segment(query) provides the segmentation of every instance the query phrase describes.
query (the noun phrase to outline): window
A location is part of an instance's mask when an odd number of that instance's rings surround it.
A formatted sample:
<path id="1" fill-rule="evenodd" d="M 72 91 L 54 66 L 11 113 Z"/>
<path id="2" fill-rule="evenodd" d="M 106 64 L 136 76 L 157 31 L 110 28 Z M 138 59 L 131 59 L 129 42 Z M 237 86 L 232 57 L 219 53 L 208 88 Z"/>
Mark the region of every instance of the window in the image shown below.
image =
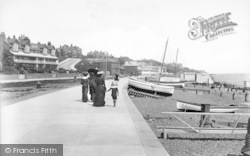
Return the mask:
<path id="1" fill-rule="evenodd" d="M 55 49 L 52 49 L 52 51 L 51 55 L 55 56 Z"/>
<path id="2" fill-rule="evenodd" d="M 43 50 L 43 54 L 46 55 L 47 55 L 47 48 L 44 48 Z"/>
<path id="3" fill-rule="evenodd" d="M 29 53 L 30 53 L 30 49 L 29 45 L 26 45 L 24 51 L 24 52 Z"/>
<path id="4" fill-rule="evenodd" d="M 13 51 L 18 51 L 18 45 L 19 44 L 15 43 L 13 45 Z"/>

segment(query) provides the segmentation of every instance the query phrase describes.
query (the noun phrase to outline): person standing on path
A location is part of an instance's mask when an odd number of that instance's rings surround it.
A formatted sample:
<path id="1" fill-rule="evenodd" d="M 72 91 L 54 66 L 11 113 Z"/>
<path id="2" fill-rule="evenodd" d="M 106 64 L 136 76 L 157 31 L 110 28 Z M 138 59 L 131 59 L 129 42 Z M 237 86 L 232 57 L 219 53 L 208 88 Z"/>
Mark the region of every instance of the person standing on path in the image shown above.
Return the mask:
<path id="1" fill-rule="evenodd" d="M 87 102 L 88 100 L 88 86 L 89 84 L 88 73 L 83 73 L 83 76 L 81 80 L 82 88 L 82 100 L 83 102 Z"/>
<path id="2" fill-rule="evenodd" d="M 103 72 L 101 71 L 100 70 L 97 74 L 97 76 L 95 80 L 96 87 L 95 92 L 94 100 L 93 102 L 93 106 L 105 106 L 105 99 L 104 101 L 105 97 L 106 87 L 104 78 L 103 77 Z"/>
<path id="3" fill-rule="evenodd" d="M 94 101 L 92 100 L 94 100 L 95 92 L 95 81 L 96 77 L 94 73 L 92 72 L 90 72 L 89 83 L 89 87 L 90 97 L 91 95 L 90 100 Z"/>
<path id="4" fill-rule="evenodd" d="M 114 108 L 116 105 L 117 97 L 119 94 L 118 86 L 118 82 L 119 80 L 118 75 L 116 75 L 113 82 L 112 81 L 111 87 L 108 91 L 112 90 L 111 95 L 113 100 Z"/>

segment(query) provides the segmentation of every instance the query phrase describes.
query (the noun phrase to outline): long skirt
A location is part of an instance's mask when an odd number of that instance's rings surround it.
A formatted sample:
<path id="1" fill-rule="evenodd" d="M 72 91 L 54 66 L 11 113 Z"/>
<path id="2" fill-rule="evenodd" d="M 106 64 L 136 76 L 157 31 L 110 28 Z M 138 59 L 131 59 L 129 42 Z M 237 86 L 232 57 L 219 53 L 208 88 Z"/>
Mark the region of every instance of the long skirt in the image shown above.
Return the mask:
<path id="1" fill-rule="evenodd" d="M 89 85 L 90 97 L 91 95 L 90 99 L 93 101 L 94 101 L 95 91 L 94 85 Z"/>
<path id="2" fill-rule="evenodd" d="M 87 102 L 88 100 L 88 87 L 86 86 L 82 86 L 82 100 L 83 102 Z"/>
<path id="3" fill-rule="evenodd" d="M 93 106 L 105 106 L 105 99 L 104 101 L 105 97 L 105 91 L 104 86 L 100 85 L 101 86 L 97 86 L 95 92 L 94 101 Z"/>

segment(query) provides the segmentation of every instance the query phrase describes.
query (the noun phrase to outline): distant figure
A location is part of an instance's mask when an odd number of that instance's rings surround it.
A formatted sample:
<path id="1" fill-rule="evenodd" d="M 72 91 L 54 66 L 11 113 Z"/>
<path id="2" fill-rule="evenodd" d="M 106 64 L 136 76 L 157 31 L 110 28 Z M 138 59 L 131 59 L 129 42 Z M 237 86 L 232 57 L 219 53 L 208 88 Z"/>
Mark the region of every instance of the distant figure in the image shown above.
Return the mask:
<path id="1" fill-rule="evenodd" d="M 92 72 L 90 73 L 89 82 L 89 87 L 90 97 L 91 95 L 90 99 L 93 101 L 95 94 L 95 81 L 96 77 L 94 73 Z"/>
<path id="2" fill-rule="evenodd" d="M 119 95 L 118 84 L 119 79 L 119 75 L 116 75 L 113 82 L 111 83 L 111 87 L 108 91 L 112 90 L 111 95 L 113 100 L 114 108 L 116 106 L 117 96 Z"/>
<path id="3" fill-rule="evenodd" d="M 89 84 L 88 73 L 83 73 L 83 76 L 81 81 L 82 87 L 82 100 L 83 102 L 87 102 L 88 100 L 88 86 Z"/>
<path id="4" fill-rule="evenodd" d="M 101 71 L 100 70 L 97 74 L 97 76 L 95 80 L 96 86 L 95 90 L 95 94 L 93 106 L 105 106 L 105 94 L 106 90 L 105 81 L 103 77 L 103 72 Z"/>

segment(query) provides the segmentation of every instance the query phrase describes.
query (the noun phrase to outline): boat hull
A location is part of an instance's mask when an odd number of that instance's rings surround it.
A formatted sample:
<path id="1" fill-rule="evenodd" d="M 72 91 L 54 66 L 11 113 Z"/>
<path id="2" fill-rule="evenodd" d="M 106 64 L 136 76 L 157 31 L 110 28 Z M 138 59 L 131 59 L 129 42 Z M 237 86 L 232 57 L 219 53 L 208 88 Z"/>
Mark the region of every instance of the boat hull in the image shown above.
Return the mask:
<path id="1" fill-rule="evenodd" d="M 211 106 L 210 108 L 210 112 L 213 113 L 232 113 L 238 110 L 239 110 L 239 108 L 230 106 Z M 179 101 L 177 101 L 177 109 L 182 110 L 188 110 L 197 111 L 201 111 L 201 105 L 193 104 L 185 102 Z"/>
<path id="2" fill-rule="evenodd" d="M 161 82 L 161 81 L 157 84 L 165 86 L 170 86 L 178 88 L 184 88 L 185 86 L 185 82 Z M 149 82 L 157 83 L 157 81 L 151 81 Z"/>
<path id="3" fill-rule="evenodd" d="M 151 91 L 164 93 L 171 94 L 171 96 L 174 92 L 174 87 L 163 85 L 157 84 L 149 82 L 136 79 L 130 78 L 129 79 L 128 85 L 129 83 L 129 85 L 140 89 L 149 90 Z"/>

